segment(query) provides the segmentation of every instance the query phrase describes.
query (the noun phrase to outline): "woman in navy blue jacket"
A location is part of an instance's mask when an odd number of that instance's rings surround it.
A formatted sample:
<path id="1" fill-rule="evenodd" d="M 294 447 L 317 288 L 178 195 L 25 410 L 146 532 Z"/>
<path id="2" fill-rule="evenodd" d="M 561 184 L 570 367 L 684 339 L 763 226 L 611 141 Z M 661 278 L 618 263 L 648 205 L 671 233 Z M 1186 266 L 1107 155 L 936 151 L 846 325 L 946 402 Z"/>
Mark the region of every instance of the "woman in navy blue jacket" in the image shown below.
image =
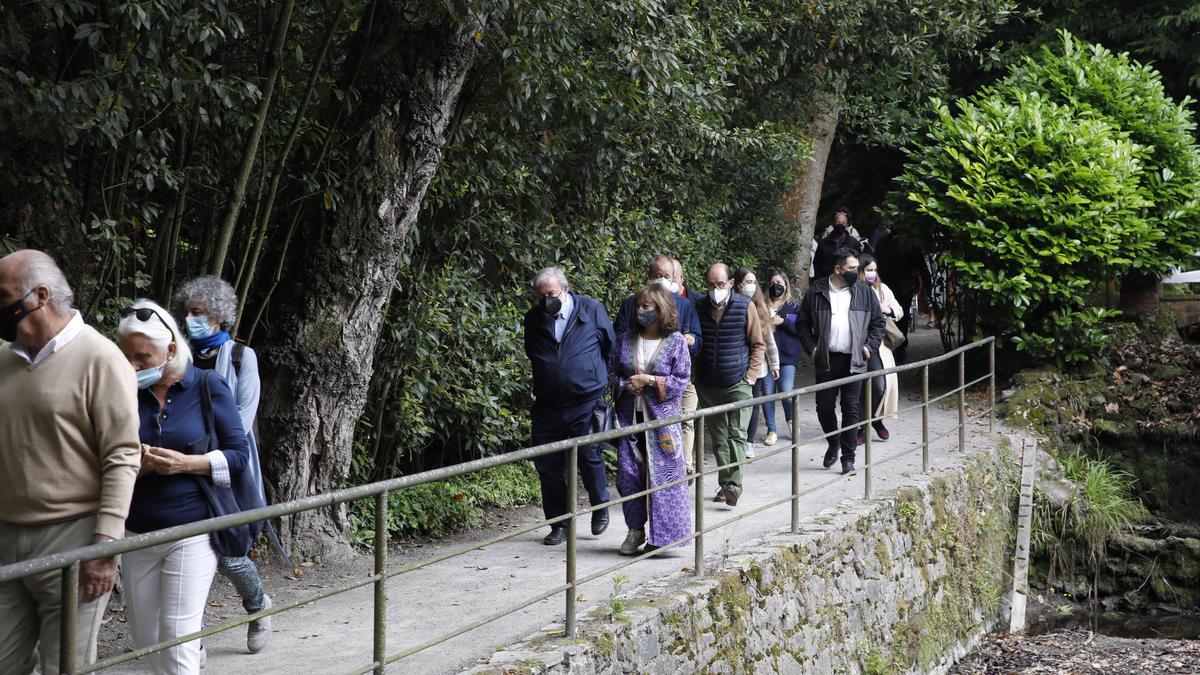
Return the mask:
<path id="1" fill-rule="evenodd" d="M 775 330 L 774 336 L 779 354 L 780 370 L 777 391 L 784 392 L 793 390 L 797 366 L 804 353 L 795 321 L 800 311 L 799 304 L 794 300 L 789 279 L 785 272 L 774 268 L 768 272 L 767 300 Z M 783 403 L 785 418 L 790 426 L 794 407 L 789 400 Z"/>
<path id="2" fill-rule="evenodd" d="M 244 470 L 248 460 L 248 443 L 232 393 L 220 378 L 192 366 L 190 349 L 169 312 L 149 300 L 140 300 L 123 312 L 118 329 L 121 349 L 136 371 L 139 389 L 140 434 L 143 454 L 126 524 L 128 534 L 143 533 L 209 518 L 211 509 L 200 481 L 208 481 L 213 489 L 230 488 L 232 476 Z M 121 569 L 132 633 L 137 647 L 146 647 L 200 630 L 209 589 L 217 564 L 217 554 L 205 534 L 124 554 Z M 199 641 L 188 642 L 148 657 L 155 673 L 198 673 L 200 668 Z M 202 377 L 207 377 L 215 428 L 209 430 L 202 401 Z M 213 433 L 217 443 L 209 443 Z"/>

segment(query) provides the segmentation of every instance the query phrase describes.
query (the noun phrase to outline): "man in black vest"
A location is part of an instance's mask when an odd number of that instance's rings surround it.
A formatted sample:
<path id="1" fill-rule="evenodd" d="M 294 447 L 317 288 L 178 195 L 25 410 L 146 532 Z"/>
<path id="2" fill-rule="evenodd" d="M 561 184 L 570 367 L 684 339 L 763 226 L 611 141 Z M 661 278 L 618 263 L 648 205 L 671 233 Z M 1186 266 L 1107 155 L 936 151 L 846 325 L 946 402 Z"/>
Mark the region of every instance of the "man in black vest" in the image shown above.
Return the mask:
<path id="1" fill-rule="evenodd" d="M 607 386 L 607 364 L 614 339 L 613 326 L 603 305 L 595 299 L 569 292 L 564 270 L 552 267 L 539 272 L 534 283 L 539 302 L 526 313 L 524 320 L 525 351 L 532 364 L 535 401 L 532 411 L 532 444 L 539 445 L 587 435 L 593 411 Z M 567 503 L 567 480 L 576 480 L 575 476 L 566 476 L 567 455 L 565 451 L 536 458 L 534 463 L 539 475 L 545 516 L 550 519 L 563 515 L 575 507 Z M 594 444 L 578 448 L 578 467 L 593 507 L 609 500 L 603 457 Z M 567 521 L 552 524 L 550 533 L 542 540 L 545 545 L 561 545 L 567 537 Z M 607 508 L 592 513 L 591 530 L 594 535 L 601 535 L 610 523 Z"/>
<path id="2" fill-rule="evenodd" d="M 698 299 L 696 305 L 701 327 L 702 347 L 699 356 L 692 361 L 701 407 L 709 407 L 747 400 L 752 397 L 752 385 L 758 374 L 764 358 L 765 344 L 757 312 L 753 311 L 748 298 L 732 292 L 732 283 L 728 266 L 721 262 L 709 267 L 706 276 L 708 294 Z M 712 440 L 718 463 L 722 465 L 746 459 L 747 428 L 752 409 L 748 406 L 739 410 L 706 418 L 705 426 Z M 736 507 L 742 491 L 741 468 L 722 469 L 719 474 L 719 490 L 714 500 Z"/>
<path id="3" fill-rule="evenodd" d="M 885 323 L 876 294 L 869 285 L 857 283 L 859 262 L 855 253 L 848 249 L 841 249 L 834 255 L 832 275 L 816 278 L 803 297 L 797 321 L 797 327 L 803 348 L 813 358 L 818 384 L 867 372 L 870 356 L 877 354 L 885 334 Z M 826 469 L 837 463 L 840 444 L 843 475 L 853 471 L 859 429 L 854 425 L 861 420 L 860 401 L 863 383 L 858 382 L 820 391 L 816 395 L 817 414 L 824 433 L 829 434 L 840 428 L 834 406 L 840 393 L 843 431 L 827 438 L 828 447 L 823 463 Z"/>

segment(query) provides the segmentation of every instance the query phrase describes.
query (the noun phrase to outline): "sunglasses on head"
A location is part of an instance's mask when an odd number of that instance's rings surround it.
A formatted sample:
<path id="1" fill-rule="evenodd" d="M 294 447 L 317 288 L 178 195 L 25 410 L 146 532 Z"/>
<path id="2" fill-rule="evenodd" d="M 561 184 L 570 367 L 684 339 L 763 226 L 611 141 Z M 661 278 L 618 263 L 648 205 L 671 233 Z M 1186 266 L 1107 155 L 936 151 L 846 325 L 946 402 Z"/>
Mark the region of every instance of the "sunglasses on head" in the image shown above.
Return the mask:
<path id="1" fill-rule="evenodd" d="M 158 319 L 173 337 L 174 332 L 169 325 L 154 309 L 145 307 L 139 308 L 131 307 L 119 310 L 119 317 L 123 319 L 131 315 L 135 316 L 139 321 L 148 322 L 152 316 Z"/>

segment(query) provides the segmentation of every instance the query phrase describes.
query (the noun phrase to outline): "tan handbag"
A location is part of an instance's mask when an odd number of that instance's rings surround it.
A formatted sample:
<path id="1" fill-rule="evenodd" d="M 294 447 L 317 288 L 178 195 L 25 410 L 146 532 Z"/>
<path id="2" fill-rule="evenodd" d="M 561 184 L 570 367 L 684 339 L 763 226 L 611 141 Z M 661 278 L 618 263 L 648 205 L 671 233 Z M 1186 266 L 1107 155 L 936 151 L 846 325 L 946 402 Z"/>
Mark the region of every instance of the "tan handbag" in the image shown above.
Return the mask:
<path id="1" fill-rule="evenodd" d="M 885 317 L 885 333 L 884 344 L 890 349 L 895 349 L 904 344 L 907 339 L 903 331 L 900 330 L 895 320 L 890 317 Z"/>

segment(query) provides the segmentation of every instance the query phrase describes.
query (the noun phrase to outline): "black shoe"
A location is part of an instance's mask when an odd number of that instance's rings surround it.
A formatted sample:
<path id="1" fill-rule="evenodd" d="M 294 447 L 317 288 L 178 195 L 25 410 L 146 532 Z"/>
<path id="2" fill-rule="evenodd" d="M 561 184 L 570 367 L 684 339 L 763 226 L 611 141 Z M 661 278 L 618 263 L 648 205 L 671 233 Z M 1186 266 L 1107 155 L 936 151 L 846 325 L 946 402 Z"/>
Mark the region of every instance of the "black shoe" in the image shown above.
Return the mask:
<path id="1" fill-rule="evenodd" d="M 837 463 L 839 448 L 835 447 L 829 449 L 825 454 L 823 462 L 823 467 L 827 469 L 831 467 L 836 463 Z"/>
<path id="2" fill-rule="evenodd" d="M 552 527 L 551 533 L 546 536 L 542 541 L 543 545 L 552 546 L 563 544 L 566 540 L 567 536 L 567 527 Z"/>
<path id="3" fill-rule="evenodd" d="M 852 460 L 842 460 L 842 475 L 850 474 L 855 472 L 855 468 L 854 464 Z"/>
<path id="4" fill-rule="evenodd" d="M 593 535 L 599 536 L 607 530 L 610 521 L 609 517 L 608 508 L 592 512 L 591 523 L 591 531 Z"/>

